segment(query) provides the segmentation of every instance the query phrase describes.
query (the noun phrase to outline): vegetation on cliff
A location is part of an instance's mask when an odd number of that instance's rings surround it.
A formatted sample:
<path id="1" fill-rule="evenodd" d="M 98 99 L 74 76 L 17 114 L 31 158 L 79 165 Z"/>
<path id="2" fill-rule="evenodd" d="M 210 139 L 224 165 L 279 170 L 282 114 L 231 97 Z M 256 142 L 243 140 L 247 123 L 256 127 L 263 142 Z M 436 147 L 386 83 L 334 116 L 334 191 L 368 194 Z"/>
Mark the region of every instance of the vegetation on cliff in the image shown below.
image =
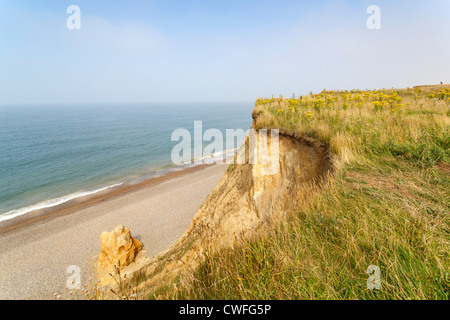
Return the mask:
<path id="1" fill-rule="evenodd" d="M 122 281 L 119 273 L 115 295 L 126 299 L 131 291 L 146 299 L 450 299 L 450 227 L 448 215 L 450 194 L 450 141 L 449 128 L 450 86 L 418 86 L 413 89 L 329 91 L 302 97 L 257 99 L 253 113 L 253 129 L 280 129 L 280 173 L 271 178 L 260 176 L 258 165 L 232 164 L 196 214 L 189 228 L 175 246 L 134 269 L 128 282 Z M 381 289 L 368 289 L 368 266 L 377 266 L 380 271 Z"/>
<path id="2" fill-rule="evenodd" d="M 327 91 L 303 97 L 258 99 L 253 112 L 255 129 L 276 128 L 299 137 L 307 137 L 327 144 L 335 169 L 332 183 L 299 210 L 284 219 L 270 232 L 234 246 L 206 255 L 205 260 L 186 277 L 177 279 L 168 286 L 162 286 L 149 297 L 199 299 L 448 299 L 450 286 L 449 199 L 450 182 L 449 177 L 449 121 L 450 89 L 444 86 L 399 90 L 353 91 Z M 381 290 L 368 290 L 366 283 L 369 276 L 366 272 L 370 265 L 380 266 L 381 274 Z"/>

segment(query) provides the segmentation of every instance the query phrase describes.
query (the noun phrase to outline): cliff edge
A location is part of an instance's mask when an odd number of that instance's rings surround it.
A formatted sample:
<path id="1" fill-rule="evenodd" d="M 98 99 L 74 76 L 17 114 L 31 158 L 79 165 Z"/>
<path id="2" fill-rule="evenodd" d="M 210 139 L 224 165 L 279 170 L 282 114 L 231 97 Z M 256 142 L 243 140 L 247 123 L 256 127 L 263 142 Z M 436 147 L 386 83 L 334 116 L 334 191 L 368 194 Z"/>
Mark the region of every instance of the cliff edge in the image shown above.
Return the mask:
<path id="1" fill-rule="evenodd" d="M 184 271 L 193 270 L 202 262 L 205 255 L 227 247 L 231 247 L 241 242 L 262 233 L 288 214 L 297 210 L 327 181 L 332 168 L 326 145 L 292 135 L 288 132 L 280 132 L 278 139 L 279 152 L 277 173 L 269 175 L 264 173 L 264 168 L 268 166 L 259 162 L 249 164 L 249 152 L 250 148 L 249 137 L 247 137 L 239 150 L 245 153 L 245 164 L 231 164 L 224 175 L 196 213 L 189 227 L 177 243 L 170 249 L 152 259 L 145 259 L 123 271 L 130 278 L 134 277 L 136 283 L 145 282 L 140 284 L 141 289 L 162 286 L 170 280 L 183 275 Z M 103 285 L 113 285 L 111 278 L 102 280 Z M 272 138 L 269 134 L 267 141 L 269 150 L 272 143 Z M 260 131 L 255 131 L 257 138 Z M 251 126 L 254 127 L 256 118 Z"/>

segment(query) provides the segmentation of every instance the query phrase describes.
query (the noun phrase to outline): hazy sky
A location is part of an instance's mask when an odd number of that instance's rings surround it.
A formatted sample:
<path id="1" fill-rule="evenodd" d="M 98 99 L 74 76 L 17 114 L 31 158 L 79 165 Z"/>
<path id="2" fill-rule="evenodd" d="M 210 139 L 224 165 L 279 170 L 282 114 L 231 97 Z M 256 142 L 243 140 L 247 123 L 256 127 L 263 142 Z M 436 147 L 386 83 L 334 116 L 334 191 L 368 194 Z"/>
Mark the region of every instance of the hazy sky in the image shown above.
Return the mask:
<path id="1" fill-rule="evenodd" d="M 417 1 L 405 0 L 372 1 L 208 0 L 114 0 L 26 1 L 0 0 L 0 104 L 23 103 L 55 103 L 221 101 L 253 101 L 260 96 L 301 94 L 329 89 L 410 87 L 418 84 L 450 83 L 450 0 Z M 70 30 L 66 27 L 67 7 L 73 4 L 81 8 L 81 30 Z M 381 8 L 381 30 L 371 30 L 366 27 L 367 7 L 374 4 Z"/>

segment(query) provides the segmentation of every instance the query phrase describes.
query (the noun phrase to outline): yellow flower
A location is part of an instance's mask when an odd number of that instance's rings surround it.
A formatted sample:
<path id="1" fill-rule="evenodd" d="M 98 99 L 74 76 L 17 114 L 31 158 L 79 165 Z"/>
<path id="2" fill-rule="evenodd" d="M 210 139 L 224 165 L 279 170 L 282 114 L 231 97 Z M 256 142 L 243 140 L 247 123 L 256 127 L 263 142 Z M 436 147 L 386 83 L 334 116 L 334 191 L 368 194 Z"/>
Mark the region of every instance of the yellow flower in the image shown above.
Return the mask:
<path id="1" fill-rule="evenodd" d="M 384 105 L 384 102 L 382 101 L 374 101 L 372 102 L 375 107 L 375 110 L 381 110 Z"/>

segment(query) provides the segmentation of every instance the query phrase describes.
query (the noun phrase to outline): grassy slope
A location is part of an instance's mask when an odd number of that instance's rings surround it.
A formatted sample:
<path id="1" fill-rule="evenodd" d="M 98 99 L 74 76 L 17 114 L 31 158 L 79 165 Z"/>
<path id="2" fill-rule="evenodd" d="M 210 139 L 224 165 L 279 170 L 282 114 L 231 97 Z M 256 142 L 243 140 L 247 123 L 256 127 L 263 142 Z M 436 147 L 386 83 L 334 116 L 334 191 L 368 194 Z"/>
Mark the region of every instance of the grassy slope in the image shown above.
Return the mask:
<path id="1" fill-rule="evenodd" d="M 289 99 L 282 98 L 258 99 L 253 114 L 256 120 L 256 128 L 278 128 L 329 143 L 336 171 L 332 184 L 299 212 L 293 214 L 269 234 L 235 248 L 209 255 L 204 263 L 192 273 L 188 279 L 183 279 L 163 290 L 157 290 L 159 297 L 194 299 L 449 299 L 450 280 L 449 173 L 449 121 L 450 89 L 427 87 L 421 89 L 329 92 Z M 381 268 L 381 290 L 368 290 L 366 284 L 369 275 L 365 272 L 370 264 Z"/>

